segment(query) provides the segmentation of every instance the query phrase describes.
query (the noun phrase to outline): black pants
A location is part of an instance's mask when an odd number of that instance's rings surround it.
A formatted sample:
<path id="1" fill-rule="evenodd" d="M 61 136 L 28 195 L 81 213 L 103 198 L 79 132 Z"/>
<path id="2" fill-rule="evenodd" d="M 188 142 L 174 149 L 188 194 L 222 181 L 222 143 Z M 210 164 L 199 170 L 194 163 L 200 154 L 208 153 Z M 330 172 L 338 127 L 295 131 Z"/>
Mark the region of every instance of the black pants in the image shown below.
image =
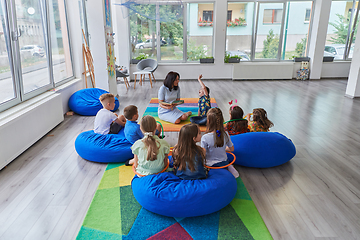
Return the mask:
<path id="1" fill-rule="evenodd" d="M 207 117 L 206 115 L 204 116 L 195 116 L 190 118 L 190 122 L 193 123 L 200 125 L 201 125 L 205 126 L 207 122 Z"/>
<path id="2" fill-rule="evenodd" d="M 110 126 L 110 129 L 108 134 L 118 134 L 119 132 L 123 127 L 115 122 L 112 122 Z"/>

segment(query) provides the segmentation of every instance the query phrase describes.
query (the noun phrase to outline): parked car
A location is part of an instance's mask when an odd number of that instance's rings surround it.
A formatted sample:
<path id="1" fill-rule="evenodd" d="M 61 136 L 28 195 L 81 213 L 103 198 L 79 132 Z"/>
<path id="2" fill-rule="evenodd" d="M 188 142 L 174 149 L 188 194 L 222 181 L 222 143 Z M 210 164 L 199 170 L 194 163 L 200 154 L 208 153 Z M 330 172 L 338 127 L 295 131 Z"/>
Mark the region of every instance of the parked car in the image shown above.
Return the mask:
<path id="1" fill-rule="evenodd" d="M 152 47 L 152 39 L 147 39 L 145 42 L 139 43 L 135 45 L 136 50 L 137 49 L 150 48 Z M 162 40 L 160 40 L 161 42 L 161 46 L 168 44 L 165 42 L 167 41 Z M 157 45 L 156 40 L 155 38 L 155 46 Z"/>
<path id="2" fill-rule="evenodd" d="M 41 46 L 35 45 L 26 45 L 22 47 L 21 47 L 20 51 L 23 52 L 27 52 L 31 54 L 31 56 L 38 57 L 43 57 L 45 55 L 45 51 L 44 50 Z"/>
<path id="3" fill-rule="evenodd" d="M 230 54 L 230 56 L 236 56 L 236 55 L 241 57 L 241 61 L 250 61 L 250 59 L 248 55 L 244 52 L 240 51 L 226 51 L 226 54 Z"/>
<path id="4" fill-rule="evenodd" d="M 345 48 L 345 44 L 333 44 L 329 45 L 325 45 L 324 56 L 334 56 L 334 59 L 343 59 Z M 352 58 L 353 52 L 353 47 L 351 47 L 350 49 L 349 56 L 347 57 Z"/>

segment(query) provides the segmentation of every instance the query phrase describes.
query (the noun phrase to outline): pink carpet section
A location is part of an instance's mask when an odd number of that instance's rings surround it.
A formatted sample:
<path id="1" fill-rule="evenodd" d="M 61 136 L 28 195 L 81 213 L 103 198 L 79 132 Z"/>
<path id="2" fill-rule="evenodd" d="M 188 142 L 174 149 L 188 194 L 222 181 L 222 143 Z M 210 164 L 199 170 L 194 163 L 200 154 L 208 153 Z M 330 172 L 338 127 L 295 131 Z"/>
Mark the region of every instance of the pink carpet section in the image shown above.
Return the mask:
<path id="1" fill-rule="evenodd" d="M 193 239 L 187 232 L 179 223 L 176 223 L 149 238 L 147 239 L 150 240 L 156 240 L 160 239 L 165 240 L 193 240 Z"/>

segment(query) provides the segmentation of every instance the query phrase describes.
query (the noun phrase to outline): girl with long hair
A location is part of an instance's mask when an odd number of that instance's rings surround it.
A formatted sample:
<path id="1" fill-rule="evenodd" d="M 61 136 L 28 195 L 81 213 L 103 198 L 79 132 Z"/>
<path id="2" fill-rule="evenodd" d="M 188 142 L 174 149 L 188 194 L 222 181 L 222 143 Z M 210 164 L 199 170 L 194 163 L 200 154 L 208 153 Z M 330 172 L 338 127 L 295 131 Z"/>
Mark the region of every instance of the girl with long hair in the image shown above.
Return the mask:
<path id="1" fill-rule="evenodd" d="M 207 171 L 205 167 L 205 150 L 201 147 L 196 145 L 196 143 L 201 141 L 201 133 L 198 125 L 192 123 L 183 126 L 180 130 L 178 142 L 175 146 L 173 150 L 172 156 L 174 160 L 174 170 L 176 175 L 180 178 L 188 180 L 193 179 L 203 179 L 207 177 Z"/>
<path id="2" fill-rule="evenodd" d="M 249 132 L 248 125 L 248 121 L 245 119 L 243 119 L 244 112 L 243 112 L 242 108 L 236 105 L 232 106 L 231 105 L 229 112 L 230 117 L 230 121 L 226 123 L 225 130 L 226 131 L 230 134 L 228 135 L 235 135 L 243 133 Z"/>
<path id="3" fill-rule="evenodd" d="M 168 158 L 168 154 L 170 150 L 170 145 L 164 140 L 155 135 L 156 127 L 156 121 L 154 117 L 150 116 L 145 116 L 141 119 L 140 128 L 144 135 L 143 138 L 136 141 L 131 148 L 134 155 L 134 163 L 136 172 L 142 175 L 148 175 L 157 173 L 163 170 L 167 164 Z"/>
<path id="4" fill-rule="evenodd" d="M 251 114 L 247 114 L 248 124 L 251 133 L 252 132 L 267 132 L 270 130 L 268 129 L 274 126 L 274 125 L 267 117 L 267 112 L 262 108 L 255 108 L 257 109 L 253 109 L 252 118 L 252 122 L 250 119 Z"/>
<path id="5" fill-rule="evenodd" d="M 206 152 L 206 164 L 210 166 L 219 167 L 229 164 L 227 157 L 226 151 L 230 152 L 234 151 L 234 146 L 230 138 L 229 134 L 225 131 L 223 123 L 224 121 L 222 111 L 218 108 L 211 108 L 207 114 L 207 126 L 206 133 L 202 136 L 201 141 L 201 147 L 205 148 Z M 232 164 L 227 169 L 237 178 L 239 174 Z"/>

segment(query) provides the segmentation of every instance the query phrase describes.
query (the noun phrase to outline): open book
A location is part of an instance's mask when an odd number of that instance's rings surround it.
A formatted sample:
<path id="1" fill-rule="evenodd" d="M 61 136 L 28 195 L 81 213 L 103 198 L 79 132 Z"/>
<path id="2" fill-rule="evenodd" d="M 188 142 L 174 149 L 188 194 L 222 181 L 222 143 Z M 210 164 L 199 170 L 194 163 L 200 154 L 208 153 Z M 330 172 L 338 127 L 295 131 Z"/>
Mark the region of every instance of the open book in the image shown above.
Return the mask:
<path id="1" fill-rule="evenodd" d="M 184 102 L 184 100 L 176 100 L 169 103 L 167 102 L 160 102 L 164 105 L 169 105 L 169 106 L 173 104 L 178 105 L 185 103 Z"/>

